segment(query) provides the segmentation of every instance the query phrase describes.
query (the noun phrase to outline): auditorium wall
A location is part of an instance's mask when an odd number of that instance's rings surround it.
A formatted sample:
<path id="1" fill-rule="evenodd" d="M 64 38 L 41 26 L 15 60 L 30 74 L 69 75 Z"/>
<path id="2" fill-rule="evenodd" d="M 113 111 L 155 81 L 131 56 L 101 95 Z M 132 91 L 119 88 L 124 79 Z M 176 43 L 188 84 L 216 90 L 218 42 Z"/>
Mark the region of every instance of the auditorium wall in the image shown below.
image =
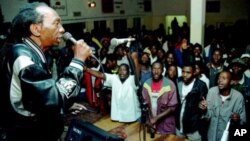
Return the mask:
<path id="1" fill-rule="evenodd" d="M 129 28 L 133 27 L 133 18 L 141 18 L 141 25 L 146 25 L 147 29 L 154 29 L 158 28 L 159 24 L 165 22 L 165 17 L 169 15 L 186 15 L 189 20 L 190 14 L 190 0 L 40 0 L 41 1 L 49 2 L 52 7 L 55 8 L 60 15 L 64 24 L 77 23 L 85 22 L 85 27 L 87 31 L 91 31 L 94 27 L 94 21 L 100 21 L 105 20 L 108 28 L 113 29 L 113 20 L 118 19 L 127 19 L 127 27 Z M 236 20 L 241 19 L 248 19 L 250 14 L 250 7 L 249 0 L 206 0 L 209 1 L 215 1 L 220 2 L 219 11 L 215 12 L 206 12 L 206 24 L 212 24 L 217 25 L 222 22 L 224 22 L 227 24 L 233 24 Z M 0 4 L 4 18 L 4 22 L 10 22 L 18 11 L 19 7 L 24 4 L 30 1 L 36 1 L 34 0 L 0 0 Z M 95 2 L 96 6 L 93 8 L 89 7 L 89 2 Z M 144 1 L 148 3 L 152 2 L 151 5 L 144 5 Z M 102 8 L 102 4 L 106 5 L 106 7 Z M 113 5 L 113 9 L 109 7 Z M 113 1 L 111 5 L 109 4 Z"/>

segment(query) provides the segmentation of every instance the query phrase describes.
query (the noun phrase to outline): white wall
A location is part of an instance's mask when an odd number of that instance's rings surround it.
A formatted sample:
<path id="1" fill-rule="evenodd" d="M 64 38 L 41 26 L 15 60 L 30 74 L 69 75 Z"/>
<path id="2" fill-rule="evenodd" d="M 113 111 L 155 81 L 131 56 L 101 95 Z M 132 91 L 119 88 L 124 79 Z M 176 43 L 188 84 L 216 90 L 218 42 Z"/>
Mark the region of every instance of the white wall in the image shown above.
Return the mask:
<path id="1" fill-rule="evenodd" d="M 27 0 L 0 0 L 0 2 L 3 15 L 4 13 L 4 18 L 5 22 L 7 22 L 11 21 L 18 11 L 21 5 L 25 5 L 23 4 L 27 3 Z"/>
<path id="2" fill-rule="evenodd" d="M 141 16 L 146 13 L 144 12 L 143 11 L 143 7 L 139 7 L 141 6 L 137 3 L 143 1 L 141 0 L 113 0 L 115 1 L 122 2 L 122 4 L 114 4 L 114 12 L 112 13 L 103 13 L 102 10 L 101 4 L 101 0 L 93 0 L 96 2 L 96 6 L 97 7 L 93 8 L 88 7 L 88 1 L 90 0 L 50 0 L 50 3 L 52 7 L 54 6 L 56 1 L 61 1 L 62 6 L 66 6 L 66 9 L 62 10 L 63 9 L 56 9 L 61 17 L 63 22 L 68 23 L 77 22 L 81 22 L 91 20 L 101 20 L 109 18 L 114 19 L 135 16 Z M 10 22 L 16 14 L 21 6 L 27 2 L 29 0 L 0 0 L 0 2 L 2 9 L 3 14 L 4 12 L 5 18 L 5 22 Z M 80 13 L 80 16 L 74 16 L 74 12 L 76 12 Z M 123 14 L 119 13 L 122 9 L 126 12 Z"/>
<path id="3" fill-rule="evenodd" d="M 236 20 L 241 19 L 248 19 L 250 14 L 250 1 L 248 0 L 216 0 L 221 2 L 220 12 L 218 13 L 206 13 L 206 24 L 211 24 L 216 25 L 221 22 L 225 22 L 227 24 L 233 24 Z M 190 15 L 190 0 L 152 0 L 153 2 L 153 15 L 156 16 L 178 15 L 184 15 L 188 17 L 188 21 L 189 23 Z M 209 1 L 217 1 L 215 0 L 206 0 Z M 154 25 L 160 24 L 158 23 L 154 23 Z M 155 28 L 155 26 L 152 27 Z"/>
<path id="4" fill-rule="evenodd" d="M 128 24 L 130 27 L 132 24 L 131 18 L 136 17 L 141 17 L 141 23 L 145 25 L 149 29 L 157 29 L 160 23 L 165 23 L 165 16 L 170 15 L 183 15 L 187 16 L 189 23 L 190 11 L 190 0 L 152 0 L 152 12 L 147 13 L 143 12 L 143 6 L 137 3 L 141 3 L 144 0 L 113 0 L 116 2 L 123 2 L 123 4 L 115 4 L 114 13 L 108 14 L 102 12 L 101 5 L 101 0 L 93 0 L 97 3 L 95 8 L 88 8 L 88 0 L 58 0 L 64 3 L 66 3 L 67 11 L 58 11 L 61 15 L 63 23 L 88 22 L 89 28 L 93 27 L 93 21 L 98 20 L 107 20 L 107 24 L 112 26 L 112 19 L 125 18 L 129 19 Z M 247 19 L 249 15 L 249 0 L 221 0 L 221 11 L 218 13 L 206 13 L 206 24 L 213 24 L 215 25 L 220 22 L 233 23 L 238 19 Z M 19 7 L 29 0 L 0 0 L 2 11 L 4 15 L 5 22 L 10 22 L 18 11 Z M 75 12 L 79 12 L 81 16 L 73 16 Z M 50 0 L 52 6 L 57 0 Z M 125 14 L 120 14 L 121 9 L 125 11 Z M 121 8 L 116 8 L 119 6 Z"/>
<path id="5" fill-rule="evenodd" d="M 153 8 L 153 14 L 156 15 L 160 16 L 171 15 L 188 15 L 189 11 L 189 7 L 188 6 L 190 2 L 190 0 L 152 0 L 153 4 L 152 2 Z"/>

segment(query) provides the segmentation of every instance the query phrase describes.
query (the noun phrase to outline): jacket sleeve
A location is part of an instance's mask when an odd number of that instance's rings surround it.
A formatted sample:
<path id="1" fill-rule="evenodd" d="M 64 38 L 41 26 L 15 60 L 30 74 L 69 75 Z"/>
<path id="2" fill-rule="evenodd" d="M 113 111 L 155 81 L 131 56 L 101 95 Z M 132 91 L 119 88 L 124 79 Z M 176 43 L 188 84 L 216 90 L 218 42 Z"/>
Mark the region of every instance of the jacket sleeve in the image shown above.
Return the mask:
<path id="1" fill-rule="evenodd" d="M 22 101 L 24 108 L 34 113 L 47 112 L 54 112 L 58 113 L 62 112 L 63 108 L 68 107 L 69 103 L 73 98 L 77 96 L 80 90 L 80 84 L 82 77 L 82 69 L 83 63 L 77 60 L 73 59 L 70 64 L 59 77 L 59 79 L 55 80 L 53 79 L 46 69 L 45 70 L 42 66 L 31 61 L 30 65 L 22 68 L 18 74 L 20 81 L 21 90 L 22 96 Z"/>

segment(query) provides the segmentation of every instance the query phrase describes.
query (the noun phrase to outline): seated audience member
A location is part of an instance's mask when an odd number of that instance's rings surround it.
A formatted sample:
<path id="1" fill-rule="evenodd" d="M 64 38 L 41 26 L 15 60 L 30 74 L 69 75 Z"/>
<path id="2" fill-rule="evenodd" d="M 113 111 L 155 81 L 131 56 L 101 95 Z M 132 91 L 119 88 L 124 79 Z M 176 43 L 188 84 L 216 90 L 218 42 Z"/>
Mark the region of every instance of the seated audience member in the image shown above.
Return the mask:
<path id="1" fill-rule="evenodd" d="M 210 122 L 208 130 L 208 141 L 220 141 L 222 137 L 223 133 L 223 132 L 226 128 L 228 121 L 230 121 L 232 126 L 235 123 L 239 122 L 240 124 L 244 124 L 246 121 L 246 117 L 244 99 L 241 93 L 237 91 L 230 86 L 230 83 L 232 79 L 232 74 L 228 71 L 222 71 L 223 72 L 220 72 L 217 81 L 218 85 L 211 88 L 210 88 L 206 99 L 199 103 L 199 107 L 204 110 L 207 110 L 206 116 Z"/>
<path id="2" fill-rule="evenodd" d="M 177 106 L 177 96 L 175 84 L 170 80 L 166 78 L 162 75 L 163 67 L 162 63 L 157 61 L 152 64 L 152 78 L 150 78 L 144 83 L 142 93 L 144 101 L 148 104 L 149 108 L 149 123 L 151 127 L 155 127 L 157 133 L 164 135 L 170 134 L 174 134 L 175 132 L 175 116 L 174 112 Z"/>

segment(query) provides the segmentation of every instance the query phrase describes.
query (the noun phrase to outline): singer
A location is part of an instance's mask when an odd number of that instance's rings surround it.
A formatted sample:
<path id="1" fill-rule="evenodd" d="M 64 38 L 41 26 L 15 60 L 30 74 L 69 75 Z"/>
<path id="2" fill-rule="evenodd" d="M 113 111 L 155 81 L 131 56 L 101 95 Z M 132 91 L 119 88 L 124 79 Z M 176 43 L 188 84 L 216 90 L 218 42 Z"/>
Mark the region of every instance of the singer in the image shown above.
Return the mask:
<path id="1" fill-rule="evenodd" d="M 11 35 L 9 42 L 11 42 L 4 63 L 3 70 L 4 74 L 1 77 L 1 95 L 0 99 L 1 115 L 1 124 L 7 134 L 6 141 L 17 141 L 21 140 L 28 141 L 57 141 L 61 134 L 64 128 L 63 119 L 63 112 L 69 108 L 72 104 L 73 98 L 80 92 L 80 83 L 82 78 L 84 62 L 90 54 L 90 47 L 82 40 L 76 41 L 73 48 L 74 57 L 69 65 L 59 77 L 56 81 L 52 77 L 43 52 L 50 48 L 58 45 L 64 32 L 59 15 L 54 10 L 43 3 L 35 3 L 30 3 L 23 7 L 15 17 L 12 22 Z"/>

